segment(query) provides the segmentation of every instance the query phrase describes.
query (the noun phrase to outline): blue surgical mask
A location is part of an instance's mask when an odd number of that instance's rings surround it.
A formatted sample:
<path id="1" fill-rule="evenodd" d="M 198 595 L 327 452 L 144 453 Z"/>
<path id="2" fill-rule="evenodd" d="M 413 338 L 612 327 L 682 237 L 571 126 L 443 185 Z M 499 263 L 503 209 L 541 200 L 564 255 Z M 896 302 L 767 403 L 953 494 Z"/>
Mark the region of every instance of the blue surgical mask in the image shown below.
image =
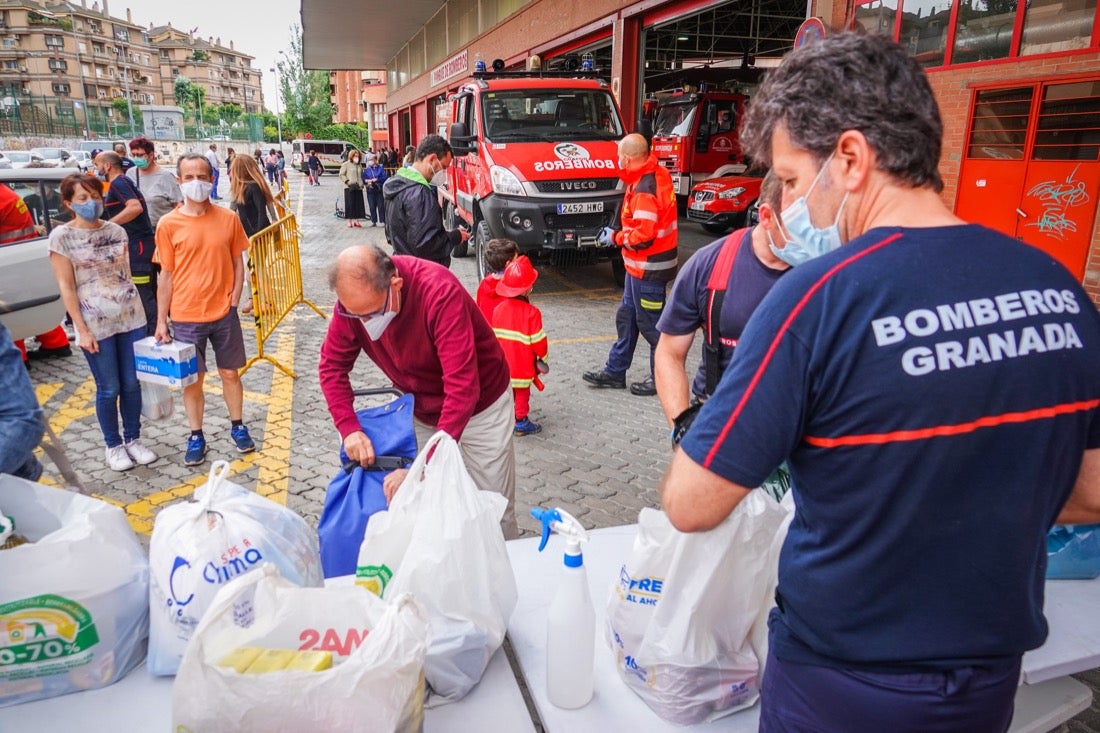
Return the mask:
<path id="1" fill-rule="evenodd" d="M 103 211 L 103 205 L 102 201 L 95 199 L 91 199 L 81 203 L 71 203 L 69 206 L 76 215 L 82 219 L 89 221 L 94 221 L 100 218 Z"/>
<path id="2" fill-rule="evenodd" d="M 848 198 L 846 191 L 832 225 L 824 228 L 818 228 L 813 225 L 806 199 L 820 180 L 833 156 L 831 154 L 820 170 L 806 193 L 782 211 L 779 218 L 785 233 L 786 242 L 782 250 L 769 243 L 770 250 L 780 259 L 792 266 L 797 266 L 836 249 L 842 245 L 838 226 L 842 212 Z"/>

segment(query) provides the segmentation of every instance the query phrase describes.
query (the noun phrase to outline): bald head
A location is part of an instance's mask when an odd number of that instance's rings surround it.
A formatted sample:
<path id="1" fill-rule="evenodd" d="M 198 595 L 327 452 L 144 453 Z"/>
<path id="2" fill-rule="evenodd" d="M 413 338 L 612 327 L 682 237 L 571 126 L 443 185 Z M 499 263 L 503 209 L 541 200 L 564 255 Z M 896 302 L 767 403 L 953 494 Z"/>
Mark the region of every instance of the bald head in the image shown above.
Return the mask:
<path id="1" fill-rule="evenodd" d="M 649 158 L 649 146 L 645 137 L 637 133 L 630 133 L 620 141 L 618 146 L 619 164 L 620 168 L 625 171 L 633 170 L 642 167 Z"/>
<path id="2" fill-rule="evenodd" d="M 385 252 L 375 245 L 359 245 L 346 248 L 339 253 L 329 272 L 329 286 L 338 293 L 345 287 L 354 288 L 369 288 L 377 292 L 385 290 L 389 287 L 391 278 L 396 274 L 396 268 L 392 260 Z"/>

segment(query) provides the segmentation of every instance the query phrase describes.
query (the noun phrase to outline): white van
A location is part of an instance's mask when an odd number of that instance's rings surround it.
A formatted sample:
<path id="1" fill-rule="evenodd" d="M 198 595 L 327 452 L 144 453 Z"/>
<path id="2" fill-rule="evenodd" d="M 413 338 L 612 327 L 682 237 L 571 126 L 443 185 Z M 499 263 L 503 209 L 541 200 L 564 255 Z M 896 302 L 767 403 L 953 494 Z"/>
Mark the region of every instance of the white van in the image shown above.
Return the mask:
<path id="1" fill-rule="evenodd" d="M 349 150 L 359 149 L 357 145 L 346 141 L 339 140 L 294 139 L 292 143 L 291 166 L 304 172 L 308 171 L 307 159 L 311 151 L 316 151 L 325 171 L 338 171 L 344 161 Z"/>

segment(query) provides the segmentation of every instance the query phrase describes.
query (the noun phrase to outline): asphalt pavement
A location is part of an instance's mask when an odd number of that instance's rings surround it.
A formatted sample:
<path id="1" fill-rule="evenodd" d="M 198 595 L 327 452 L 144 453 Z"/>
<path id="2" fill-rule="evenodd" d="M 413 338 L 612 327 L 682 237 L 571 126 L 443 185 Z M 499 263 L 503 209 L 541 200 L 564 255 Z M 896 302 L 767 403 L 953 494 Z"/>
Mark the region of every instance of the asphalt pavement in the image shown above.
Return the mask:
<path id="1" fill-rule="evenodd" d="M 266 341 L 265 352 L 298 375 L 293 379 L 264 360 L 244 372 L 245 419 L 258 446 L 256 453 L 238 456 L 229 435 L 229 422 L 216 375 L 207 375 L 206 401 L 207 464 L 194 468 L 182 465 L 188 431 L 177 392 L 175 415 L 161 421 L 143 423 L 142 441 L 160 457 L 150 465 L 119 474 L 106 468 L 102 438 L 94 413 L 94 385 L 87 364 L 75 348 L 73 357 L 33 363 L 30 373 L 40 400 L 69 458 L 91 493 L 125 508 L 136 531 L 147 537 L 158 509 L 187 497 L 204 481 L 213 459 L 231 460 L 233 481 L 287 505 L 316 526 L 322 509 L 327 484 L 339 469 L 339 437 L 333 426 L 318 384 L 317 363 L 327 321 L 305 305 L 298 305 Z M 532 393 L 531 418 L 543 426 L 542 433 L 516 439 L 517 469 L 516 511 L 523 535 L 539 533 L 528 511 L 533 506 L 564 507 L 590 529 L 633 523 L 642 507 L 659 507 L 658 483 L 670 457 L 668 431 L 656 397 L 637 397 L 625 390 L 592 388 L 581 380 L 583 370 L 601 368 L 615 336 L 613 316 L 622 291 L 614 285 L 609 264 L 543 266 L 531 300 L 541 309 L 550 343 L 551 372 L 544 377 L 545 391 Z M 340 249 L 362 242 L 386 246 L 382 227 L 350 228 L 333 213 L 343 191 L 335 176 L 323 176 L 320 187 L 309 187 L 301 174 L 291 170 L 291 205 L 302 231 L 301 259 L 305 297 L 329 315 L 336 300 L 327 285 L 327 269 Z M 1058 730 L 1100 733 L 1100 669 L 1077 676 L 1094 690 L 1093 706 Z M 679 223 L 682 259 L 714 238 L 682 217 Z M 363 357 L 352 374 L 354 387 L 388 386 L 384 376 Z M 455 259 L 451 268 L 472 294 L 478 286 L 473 258 Z M 649 373 L 648 355 L 642 341 L 627 379 L 638 382 Z M 248 355 L 257 353 L 255 329 L 251 318 L 242 317 Z M 45 482 L 58 484 L 61 476 L 46 458 Z"/>

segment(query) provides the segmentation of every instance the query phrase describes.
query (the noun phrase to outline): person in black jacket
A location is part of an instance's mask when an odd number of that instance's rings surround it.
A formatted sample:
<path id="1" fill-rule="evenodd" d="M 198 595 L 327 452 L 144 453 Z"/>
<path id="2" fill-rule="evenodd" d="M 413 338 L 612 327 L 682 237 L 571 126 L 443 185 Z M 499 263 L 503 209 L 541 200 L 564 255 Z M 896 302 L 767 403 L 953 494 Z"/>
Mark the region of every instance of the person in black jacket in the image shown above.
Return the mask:
<path id="1" fill-rule="evenodd" d="M 250 237 L 268 227 L 276 214 L 271 190 L 254 158 L 249 156 L 236 156 L 230 169 L 231 184 L 230 193 L 231 201 L 241 222 L 246 235 Z M 247 253 L 244 253 L 246 280 L 243 292 L 245 293 L 239 313 L 248 314 L 252 313 L 251 285 L 253 274 L 252 264 Z"/>
<path id="2" fill-rule="evenodd" d="M 446 170 L 454 157 L 449 143 L 439 135 L 430 134 L 422 140 L 416 150 L 413 164 L 401 168 L 384 183 L 383 190 L 386 207 L 386 234 L 396 253 L 410 255 L 430 260 L 449 267 L 452 249 L 469 238 L 469 233 L 461 228 L 448 232 L 442 225 L 442 215 L 437 196 L 430 183 L 431 179 Z"/>

